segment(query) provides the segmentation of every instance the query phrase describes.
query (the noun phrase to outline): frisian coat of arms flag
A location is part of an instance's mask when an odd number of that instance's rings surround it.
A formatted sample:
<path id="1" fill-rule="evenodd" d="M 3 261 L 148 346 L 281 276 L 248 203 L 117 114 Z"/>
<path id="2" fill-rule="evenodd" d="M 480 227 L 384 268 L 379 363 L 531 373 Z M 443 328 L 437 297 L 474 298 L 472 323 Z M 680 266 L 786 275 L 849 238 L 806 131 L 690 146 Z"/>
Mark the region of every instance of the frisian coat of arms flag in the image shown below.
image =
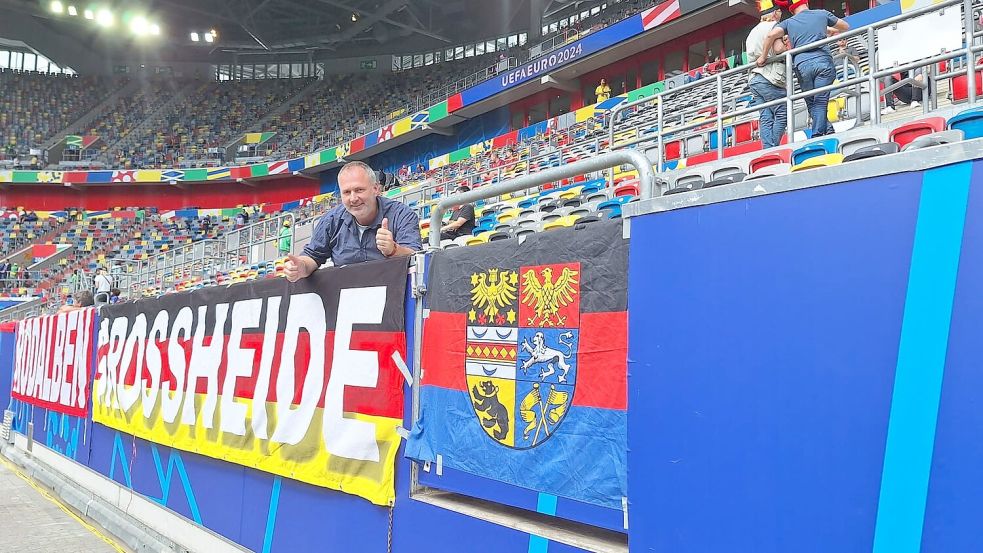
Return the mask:
<path id="1" fill-rule="evenodd" d="M 428 286 L 428 314 L 424 324 L 422 361 L 421 416 L 407 450 L 408 455 L 424 462 L 440 455 L 443 466 L 545 493 L 618 509 L 626 493 L 627 321 L 627 243 L 619 221 L 528 236 L 520 245 L 511 240 L 437 252 L 432 261 Z"/>

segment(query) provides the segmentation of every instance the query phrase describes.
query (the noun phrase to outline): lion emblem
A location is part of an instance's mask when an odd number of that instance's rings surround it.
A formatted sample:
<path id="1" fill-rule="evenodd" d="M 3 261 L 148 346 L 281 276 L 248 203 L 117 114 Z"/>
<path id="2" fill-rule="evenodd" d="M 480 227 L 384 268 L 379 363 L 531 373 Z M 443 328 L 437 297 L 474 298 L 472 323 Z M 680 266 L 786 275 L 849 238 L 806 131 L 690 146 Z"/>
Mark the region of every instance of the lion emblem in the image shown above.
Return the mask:
<path id="1" fill-rule="evenodd" d="M 525 338 L 521 346 L 522 350 L 529 353 L 530 357 L 522 363 L 521 368 L 524 374 L 528 374 L 528 372 L 534 365 L 545 364 L 545 369 L 541 370 L 539 378 L 544 379 L 554 374 L 558 368 L 563 372 L 557 377 L 560 383 L 566 382 L 566 377 L 571 367 L 566 361 L 572 357 L 572 342 L 567 341 L 573 338 L 572 332 L 565 332 L 559 335 L 558 340 L 569 351 L 565 353 L 557 349 L 549 347 L 546 343 L 545 336 L 542 331 L 537 331 L 532 338 L 532 345 Z"/>

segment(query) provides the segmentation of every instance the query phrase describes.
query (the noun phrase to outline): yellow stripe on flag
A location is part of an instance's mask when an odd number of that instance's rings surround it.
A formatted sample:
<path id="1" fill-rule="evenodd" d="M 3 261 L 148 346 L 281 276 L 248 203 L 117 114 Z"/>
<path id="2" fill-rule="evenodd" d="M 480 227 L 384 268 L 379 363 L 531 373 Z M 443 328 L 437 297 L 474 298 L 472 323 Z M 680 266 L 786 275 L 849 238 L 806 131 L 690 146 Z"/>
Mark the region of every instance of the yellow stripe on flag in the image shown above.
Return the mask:
<path id="1" fill-rule="evenodd" d="M 589 119 L 594 116 L 594 105 L 581 108 L 575 111 L 575 117 L 577 123 L 585 121 Z"/>
<path id="2" fill-rule="evenodd" d="M 162 177 L 160 170 L 138 170 L 136 173 L 136 182 L 160 182 Z"/>
<path id="3" fill-rule="evenodd" d="M 411 123 L 412 121 L 410 117 L 406 117 L 396 122 L 393 126 L 393 136 L 399 136 L 405 134 L 409 132 L 411 128 Z"/>

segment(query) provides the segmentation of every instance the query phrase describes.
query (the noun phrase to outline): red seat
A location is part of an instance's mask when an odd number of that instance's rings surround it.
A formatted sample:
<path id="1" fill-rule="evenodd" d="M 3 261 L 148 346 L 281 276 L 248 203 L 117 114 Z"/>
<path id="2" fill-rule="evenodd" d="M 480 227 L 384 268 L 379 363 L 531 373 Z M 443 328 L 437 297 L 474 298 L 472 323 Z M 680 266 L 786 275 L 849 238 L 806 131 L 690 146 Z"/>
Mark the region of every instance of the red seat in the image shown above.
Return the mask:
<path id="1" fill-rule="evenodd" d="M 889 141 L 895 142 L 902 148 L 916 138 L 929 134 L 942 131 L 946 128 L 946 120 L 942 117 L 929 117 L 901 125 L 892 130 L 889 137 Z"/>
<path id="2" fill-rule="evenodd" d="M 953 102 L 959 102 L 968 100 L 968 80 L 965 73 L 952 78 L 951 83 L 951 93 Z M 980 96 L 983 89 L 983 73 L 979 72 L 983 69 L 983 62 L 977 64 L 977 71 L 975 74 L 977 96 Z"/>
<path id="3" fill-rule="evenodd" d="M 753 120 L 740 123 L 734 126 L 734 144 L 740 144 L 751 141 L 753 138 L 753 131 L 758 128 L 758 120 Z"/>
<path id="4" fill-rule="evenodd" d="M 765 154 L 754 159 L 749 164 L 749 173 L 752 174 L 762 168 L 783 163 L 790 164 L 791 156 L 791 149 L 784 149 Z"/>
<path id="5" fill-rule="evenodd" d="M 665 155 L 665 161 L 669 161 L 679 159 L 681 156 L 681 141 L 672 141 L 674 142 L 669 142 L 664 145 Z"/>
<path id="6" fill-rule="evenodd" d="M 622 184 L 624 185 L 617 186 L 614 190 L 614 196 L 617 197 L 632 195 L 633 196 L 638 196 L 639 194 L 638 186 L 635 184 Z"/>

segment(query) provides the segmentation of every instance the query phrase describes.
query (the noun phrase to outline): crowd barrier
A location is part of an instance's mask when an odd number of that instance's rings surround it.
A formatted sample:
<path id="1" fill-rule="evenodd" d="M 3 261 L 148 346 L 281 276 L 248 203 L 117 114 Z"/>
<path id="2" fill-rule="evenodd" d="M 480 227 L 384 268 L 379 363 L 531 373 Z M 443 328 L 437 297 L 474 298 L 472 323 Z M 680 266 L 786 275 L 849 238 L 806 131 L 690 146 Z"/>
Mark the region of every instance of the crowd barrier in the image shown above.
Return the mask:
<path id="1" fill-rule="evenodd" d="M 983 253 L 983 164 L 979 139 L 846 165 L 630 203 L 627 218 L 476 246 L 321 271 L 294 285 L 277 278 L 23 321 L 0 329 L 0 396 L 9 398 L 7 457 L 57 473 L 181 547 L 197 551 L 651 551 L 967 551 L 979 549 L 978 521 L 983 513 L 978 403 Z"/>

